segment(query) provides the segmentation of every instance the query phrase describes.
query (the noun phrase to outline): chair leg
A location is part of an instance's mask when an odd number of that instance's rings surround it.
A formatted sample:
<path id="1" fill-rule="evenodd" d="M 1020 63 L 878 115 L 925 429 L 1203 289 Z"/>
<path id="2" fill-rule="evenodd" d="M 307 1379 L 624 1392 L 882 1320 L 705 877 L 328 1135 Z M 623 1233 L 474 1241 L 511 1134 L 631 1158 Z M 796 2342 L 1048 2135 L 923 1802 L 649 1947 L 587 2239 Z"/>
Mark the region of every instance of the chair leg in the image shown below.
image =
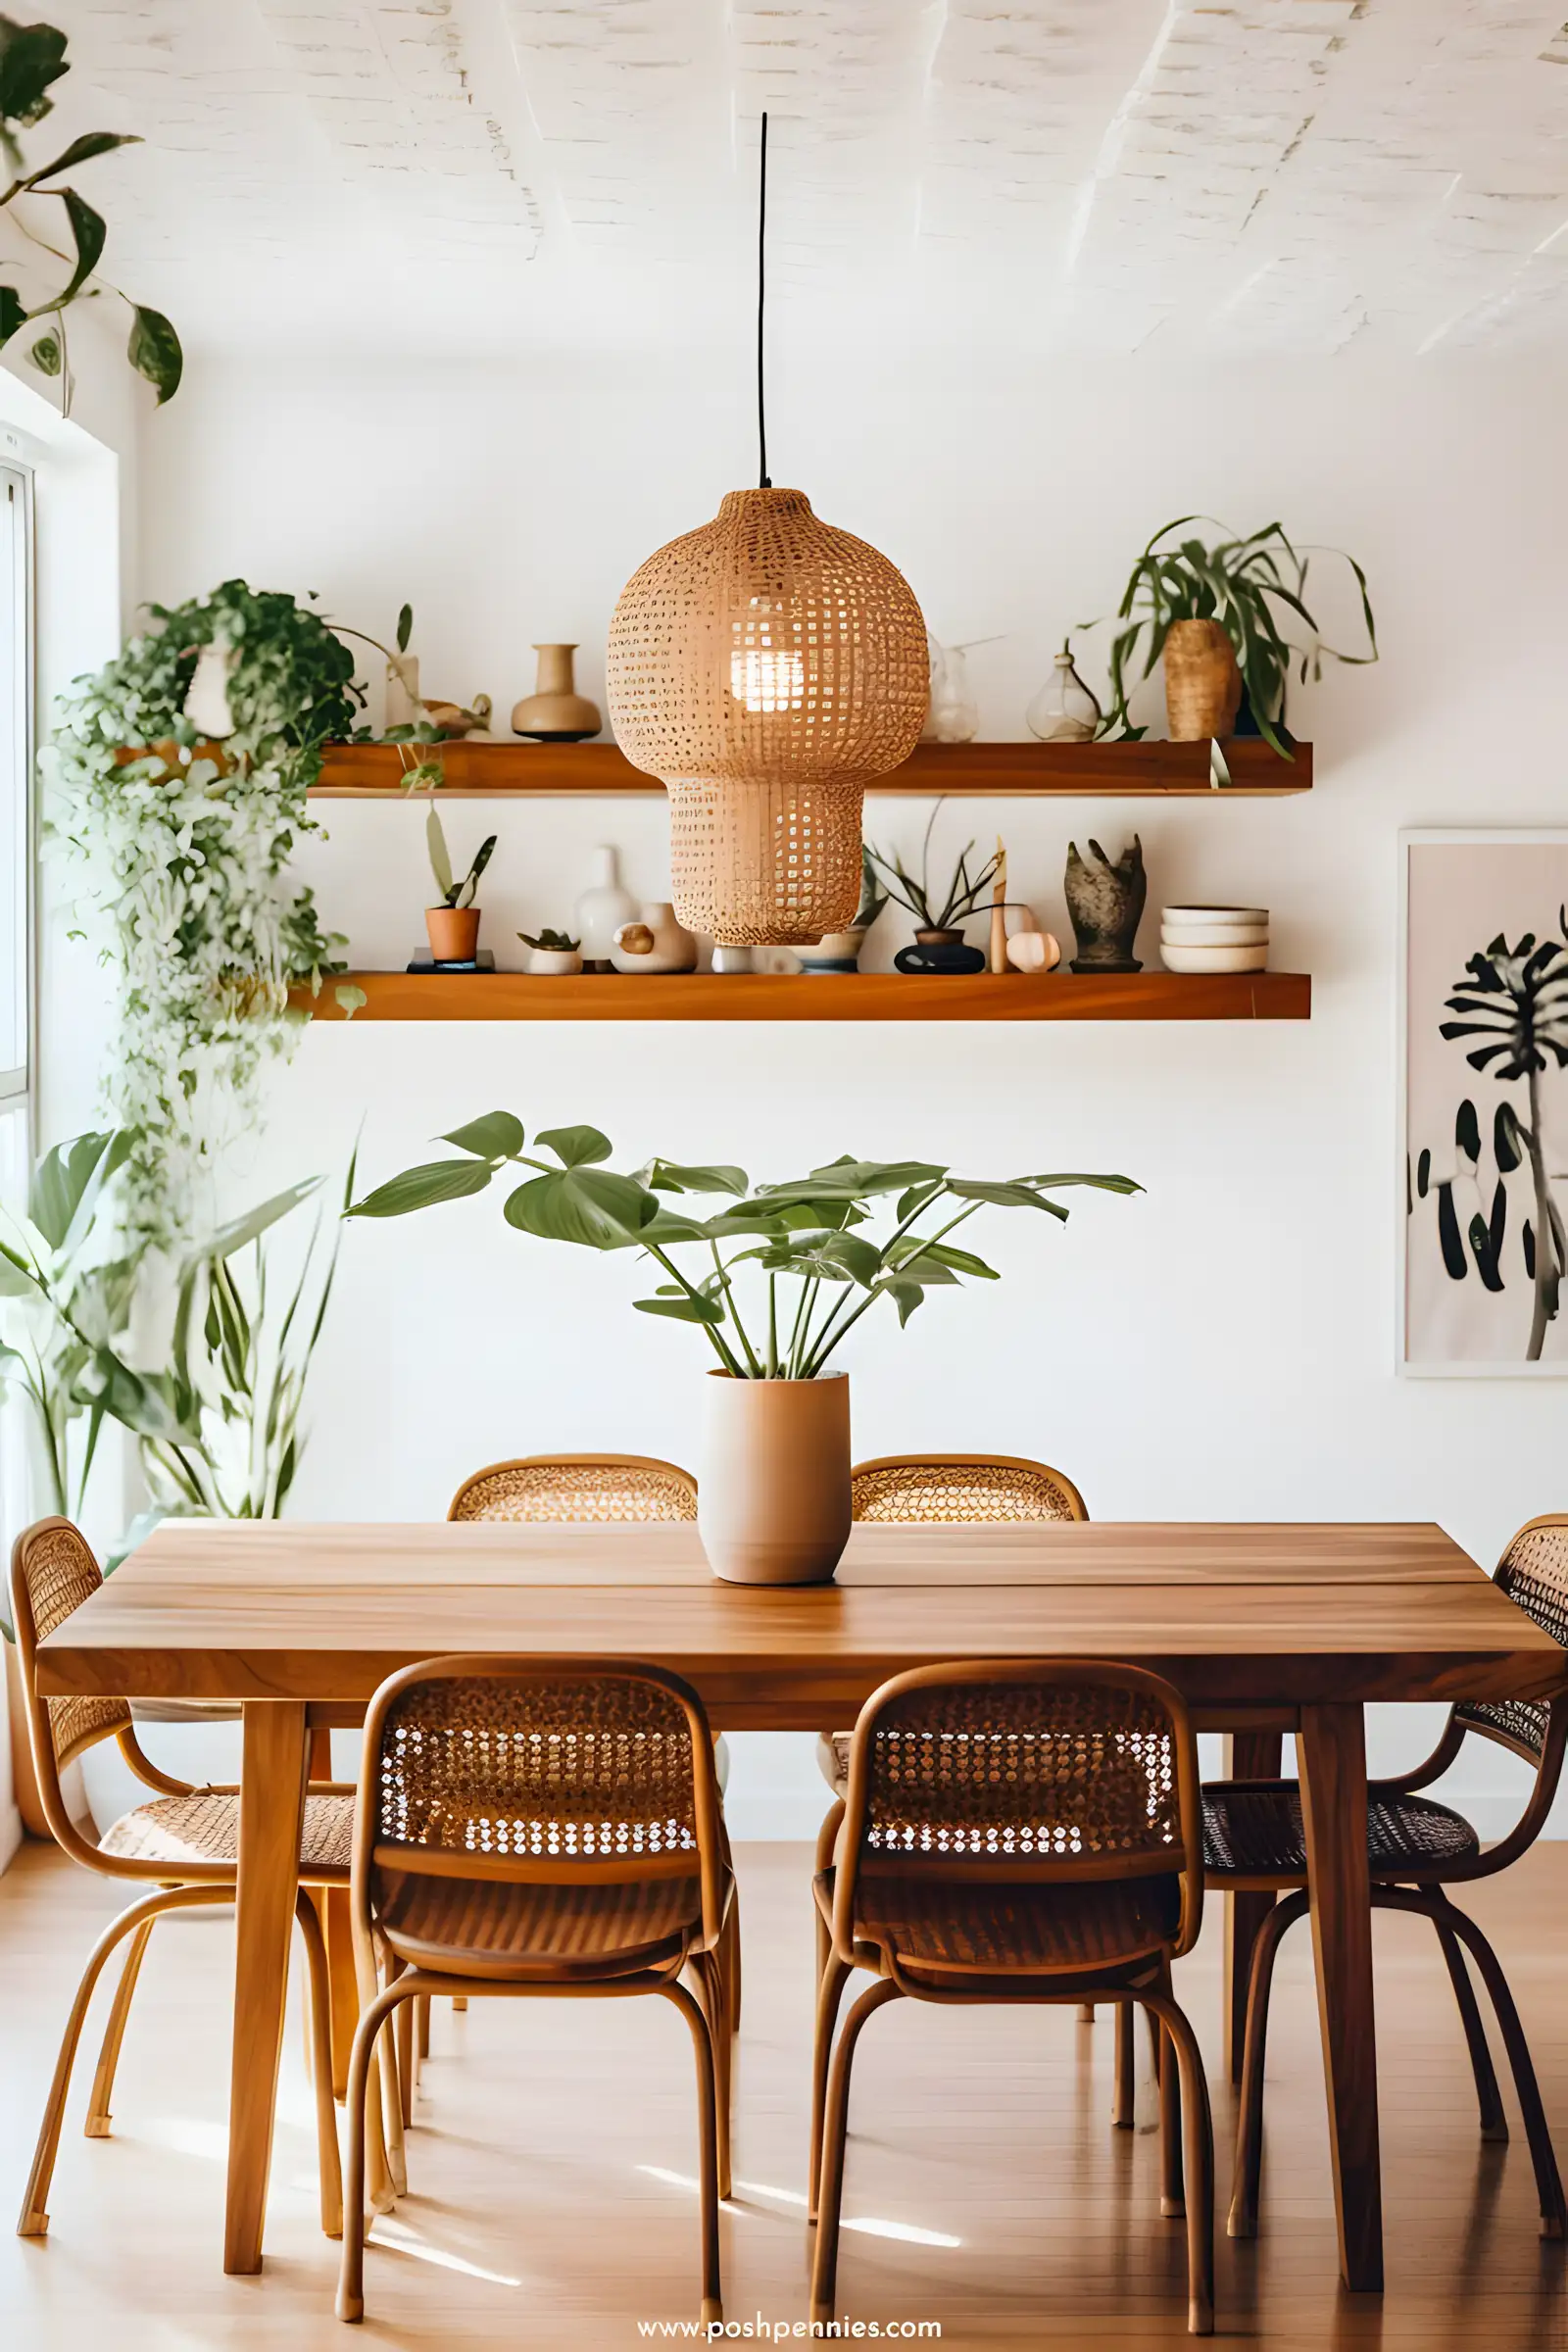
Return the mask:
<path id="1" fill-rule="evenodd" d="M 817 1836 L 813 1870 L 817 1876 L 833 1865 L 837 1835 L 845 1810 L 842 1798 L 835 1798 L 824 1817 Z M 820 1984 L 831 1950 L 831 1933 L 813 1899 L 815 1919 L 816 1983 Z"/>
<path id="2" fill-rule="evenodd" d="M 150 1919 L 134 1932 L 120 1975 L 95 2072 L 84 2132 L 91 2139 L 110 2135 L 113 2086 L 124 2031 L 140 1968 L 155 1921 Z"/>
<path id="3" fill-rule="evenodd" d="M 431 2002 L 429 1994 L 419 1994 L 415 2003 L 416 2026 L 416 2056 L 419 2064 L 428 2059 L 430 2052 L 430 2024 Z"/>
<path id="4" fill-rule="evenodd" d="M 395 2023 L 392 2032 L 382 2034 L 376 2049 L 382 2095 L 384 2145 L 391 2187 L 396 2197 L 406 2194 L 408 2185 L 404 2127 L 405 2098 L 402 2086 L 397 2028 Z M 405 1963 L 390 1955 L 387 1964 L 388 1987 L 393 1986 L 405 1972 Z"/>
<path id="5" fill-rule="evenodd" d="M 1212 2334 L 1214 2322 L 1213 2183 L 1213 2136 L 1206 2080 L 1196 2036 L 1186 2015 L 1167 1990 L 1152 1999 L 1150 2007 L 1157 2010 L 1163 2029 L 1162 2073 L 1180 2077 L 1182 2107 L 1186 2118 L 1187 2239 L 1189 2274 L 1189 2331 L 1197 2335 Z"/>
<path id="6" fill-rule="evenodd" d="M 19 2236 L 44 2236 L 48 2228 L 47 2197 L 58 2147 L 65 2104 L 82 2026 L 99 1977 L 108 1958 L 124 1936 L 133 1934 L 164 1910 L 231 1898 L 231 1887 L 159 1888 L 129 1905 L 105 1929 L 87 1961 L 64 2032 L 18 2224 Z"/>
<path id="7" fill-rule="evenodd" d="M 1434 1916 L 1434 1924 L 1456 2000 L 1466 2039 L 1479 2105 L 1481 2137 L 1486 2142 L 1507 2142 L 1509 2129 L 1475 1991 L 1459 1941 L 1441 1917 Z"/>
<path id="8" fill-rule="evenodd" d="M 855 2046 L 862 2027 L 876 2010 L 901 1994 L 893 1981 L 882 1978 L 861 1993 L 846 2017 L 834 2055 L 829 2083 L 810 2296 L 810 2318 L 812 2325 L 824 2325 L 833 2317 L 841 2213 L 850 2077 Z"/>
<path id="9" fill-rule="evenodd" d="M 721 2201 L 732 2194 L 731 2151 L 732 2053 L 733 2030 L 729 2019 L 727 1970 L 722 1950 L 695 1954 L 691 1964 L 710 2032 L 714 2067 L 718 2195 Z"/>
<path id="10" fill-rule="evenodd" d="M 1441 1896 L 1440 1918 L 1474 1955 L 1498 2022 L 1522 2112 L 1535 2172 L 1544 2236 L 1562 2241 L 1568 2227 L 1563 2188 L 1528 2043 L 1504 1973 L 1490 1942 L 1474 1921 Z"/>
<path id="11" fill-rule="evenodd" d="M 1113 2128 L 1133 2131 L 1135 2119 L 1135 2043 L 1133 2030 L 1134 2012 L 1131 2002 L 1117 2002 L 1114 2006 L 1113 2108 L 1112 2113 Z M 1094 2019 L 1093 2005 L 1086 2005 L 1079 2010 L 1080 2021 Z"/>
<path id="12" fill-rule="evenodd" d="M 346 2096 L 348 2138 L 343 2184 L 342 2254 L 335 2309 L 339 2321 L 356 2324 L 364 2319 L 363 2265 L 365 2230 L 367 2134 L 371 2119 L 371 2101 L 374 2089 L 370 2072 L 377 2039 L 386 2017 L 400 2001 L 409 1998 L 395 1981 L 376 1994 L 362 2013 L 352 2047 Z"/>
<path id="13" fill-rule="evenodd" d="M 1155 2027 L 1155 2063 L 1158 2087 L 1161 2164 L 1161 2215 L 1165 2218 L 1183 2218 L 1187 2212 L 1183 2160 L 1183 2116 L 1182 2078 L 1169 2029 L 1150 2010 L 1151 2021 Z M 1164 1985 L 1166 1999 L 1174 1999 L 1167 1971 Z"/>
<path id="14" fill-rule="evenodd" d="M 823 2135 L 829 2067 L 835 2027 L 844 1988 L 852 1973 L 850 1965 L 837 1958 L 830 1950 L 826 1966 L 820 1975 L 813 2043 L 812 2094 L 808 2189 L 808 2222 L 817 2220 Z"/>
<path id="15" fill-rule="evenodd" d="M 308 2015 L 311 2033 L 311 2070 L 317 2114 L 320 2217 L 323 2233 L 329 2238 L 339 2237 L 342 2230 L 343 2196 L 333 2082 L 332 2037 L 332 1984 L 327 1952 L 318 1910 L 309 1890 L 301 1888 L 296 1909 L 307 1956 Z"/>
<path id="16" fill-rule="evenodd" d="M 395 2049 L 399 2088 L 401 2126 L 405 2132 L 412 2128 L 414 2120 L 415 2058 L 414 2004 L 413 2000 L 399 2008 L 395 2023 Z"/>
<path id="17" fill-rule="evenodd" d="M 718 2161 L 716 2035 L 711 2034 L 704 2010 L 681 1984 L 669 1983 L 660 1988 L 684 2014 L 692 2034 L 698 2079 L 702 2281 L 701 2323 L 706 2327 L 722 2324 L 718 2210 L 719 2203 Z"/>
<path id="18" fill-rule="evenodd" d="M 1304 1889 L 1288 1894 L 1269 1911 L 1254 1939 L 1250 1965 L 1241 2094 L 1241 2109 L 1234 2168 L 1233 2192 L 1227 2227 L 1231 2237 L 1248 2238 L 1255 2236 L 1261 2162 L 1265 2047 L 1272 1976 L 1279 1943 L 1286 1930 L 1309 1911 L 1309 1896 Z"/>

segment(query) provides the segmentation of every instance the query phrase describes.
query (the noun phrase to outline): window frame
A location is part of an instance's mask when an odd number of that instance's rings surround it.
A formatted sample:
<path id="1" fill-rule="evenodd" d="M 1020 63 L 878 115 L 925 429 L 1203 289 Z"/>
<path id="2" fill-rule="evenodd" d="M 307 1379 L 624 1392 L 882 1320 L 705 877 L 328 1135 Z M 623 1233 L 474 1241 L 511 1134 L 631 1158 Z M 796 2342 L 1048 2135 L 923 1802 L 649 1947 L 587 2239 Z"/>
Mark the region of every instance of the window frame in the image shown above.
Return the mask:
<path id="1" fill-rule="evenodd" d="M 0 461 L 0 482 L 17 516 L 8 551 L 0 545 L 0 562 L 9 554 L 13 571 L 14 611 L 17 616 L 19 693 L 13 719 L 12 747 L 19 800 L 14 832 L 11 811 L 0 811 L 9 849 L 13 839 L 18 850 L 17 906 L 22 1061 L 17 1066 L 0 1066 L 0 1117 L 21 1109 L 28 1141 L 36 1128 L 38 1017 L 38 872 L 39 829 L 35 736 L 37 685 L 34 480 L 31 468 L 8 453 Z"/>

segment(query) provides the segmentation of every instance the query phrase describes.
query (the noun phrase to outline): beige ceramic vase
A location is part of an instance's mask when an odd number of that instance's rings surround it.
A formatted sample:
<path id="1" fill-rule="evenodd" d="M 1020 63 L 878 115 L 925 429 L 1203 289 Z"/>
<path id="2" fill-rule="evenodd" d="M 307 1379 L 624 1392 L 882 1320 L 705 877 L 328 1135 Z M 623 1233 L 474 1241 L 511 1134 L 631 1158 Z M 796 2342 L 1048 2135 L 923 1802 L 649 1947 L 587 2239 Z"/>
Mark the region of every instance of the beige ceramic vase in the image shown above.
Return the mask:
<path id="1" fill-rule="evenodd" d="M 746 1379 L 715 1371 L 708 1381 L 706 1445 L 699 1484 L 698 1528 L 703 1546 L 715 1576 L 735 1584 L 783 1586 L 830 1582 L 850 1534 L 852 1520 L 849 1377 L 827 1373 L 813 1380 Z"/>
<path id="2" fill-rule="evenodd" d="M 1231 736 L 1242 694 L 1242 677 L 1229 636 L 1217 621 L 1193 619 L 1173 622 L 1168 630 L 1163 655 L 1169 737 L 1174 741 L 1191 741 Z"/>
<path id="3" fill-rule="evenodd" d="M 535 645 L 538 661 L 535 692 L 514 706 L 511 721 L 514 734 L 543 741 L 581 741 L 599 734 L 603 724 L 599 708 L 589 699 L 575 693 L 573 671 L 574 644 Z"/>

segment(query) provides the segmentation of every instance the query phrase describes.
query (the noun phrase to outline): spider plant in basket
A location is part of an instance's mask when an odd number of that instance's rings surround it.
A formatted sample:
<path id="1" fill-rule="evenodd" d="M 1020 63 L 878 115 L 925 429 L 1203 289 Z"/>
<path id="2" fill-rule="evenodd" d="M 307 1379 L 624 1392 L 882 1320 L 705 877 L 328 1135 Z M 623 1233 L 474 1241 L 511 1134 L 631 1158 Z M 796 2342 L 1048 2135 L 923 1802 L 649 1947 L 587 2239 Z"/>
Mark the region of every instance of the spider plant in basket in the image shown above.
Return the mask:
<path id="1" fill-rule="evenodd" d="M 965 943 L 960 925 L 977 911 L 1000 871 L 1001 854 L 996 852 L 971 875 L 968 862 L 976 848 L 972 839 L 960 855 L 944 895 L 939 898 L 931 879 L 929 862 L 931 836 L 943 800 L 934 803 L 922 842 L 918 879 L 906 871 L 899 858 L 889 858 L 867 842 L 864 853 L 867 874 L 879 879 L 886 893 L 916 917 L 915 946 L 899 951 L 894 959 L 899 972 L 973 973 L 986 969 L 986 956 Z"/>
<path id="2" fill-rule="evenodd" d="M 708 1443 L 699 1500 L 699 1530 L 711 1566 L 726 1581 L 767 1584 L 812 1583 L 831 1578 L 850 1529 L 849 1379 L 826 1368 L 863 1316 L 889 1301 L 905 1326 L 932 1288 L 998 1279 L 997 1271 L 951 1237 L 983 1209 L 1029 1209 L 1065 1222 L 1058 1191 L 1085 1186 L 1125 1196 L 1143 1189 L 1126 1176 L 1073 1173 L 978 1180 L 922 1160 L 874 1164 L 848 1155 L 792 1180 L 757 1185 L 738 1165 L 688 1165 L 656 1158 L 633 1174 L 610 1169 L 611 1141 L 591 1126 L 537 1133 L 529 1153 L 520 1120 L 497 1110 L 443 1137 L 461 1155 L 406 1170 L 356 1202 L 350 1215 L 393 1217 L 484 1191 L 498 1174 L 523 1173 L 504 1203 L 504 1218 L 516 1231 L 603 1251 L 634 1250 L 663 1277 L 637 1310 L 701 1329 L 717 1363 L 708 1394 Z M 715 1196 L 723 1205 L 707 1216 L 671 1197 Z"/>
<path id="3" fill-rule="evenodd" d="M 1277 520 L 1244 538 L 1205 515 L 1184 515 L 1154 533 L 1134 565 L 1115 616 L 1121 622 L 1108 656 L 1113 702 L 1103 728 L 1132 738 L 1144 732 L 1129 723 L 1129 695 L 1163 656 L 1169 737 L 1176 742 L 1224 737 L 1234 732 L 1244 687 L 1257 731 L 1283 759 L 1294 757 L 1284 725 L 1285 689 L 1291 668 L 1298 661 L 1300 679 L 1320 677 L 1324 658 L 1356 666 L 1377 662 L 1378 652 L 1365 573 L 1352 558 L 1342 556 L 1356 583 L 1369 649 L 1366 655 L 1342 652 L 1324 643 L 1305 598 L 1310 557 L 1331 551 L 1296 549 Z M 1195 521 L 1223 534 L 1210 543 L 1195 535 L 1165 544 Z M 1292 614 L 1311 632 L 1304 646 L 1290 642 Z M 1133 668 L 1142 640 L 1143 666 Z"/>

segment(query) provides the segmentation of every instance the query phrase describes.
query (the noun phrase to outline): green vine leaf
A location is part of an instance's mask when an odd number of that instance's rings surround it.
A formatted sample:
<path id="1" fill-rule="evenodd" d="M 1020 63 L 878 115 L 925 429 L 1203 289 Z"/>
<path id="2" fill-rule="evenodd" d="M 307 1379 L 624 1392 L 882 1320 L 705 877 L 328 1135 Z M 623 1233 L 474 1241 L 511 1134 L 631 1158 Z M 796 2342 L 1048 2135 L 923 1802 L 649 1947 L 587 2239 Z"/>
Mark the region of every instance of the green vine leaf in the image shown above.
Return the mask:
<path id="1" fill-rule="evenodd" d="M 159 407 L 173 397 L 182 378 L 183 352 L 175 329 L 165 315 L 146 306 L 133 305 L 133 322 L 126 352 L 130 366 L 157 389 Z"/>
<path id="2" fill-rule="evenodd" d="M 37 337 L 30 346 L 28 353 L 29 361 L 41 373 L 50 378 L 58 378 L 61 374 L 64 363 L 63 349 L 59 336 L 53 333 L 46 333 Z"/>

